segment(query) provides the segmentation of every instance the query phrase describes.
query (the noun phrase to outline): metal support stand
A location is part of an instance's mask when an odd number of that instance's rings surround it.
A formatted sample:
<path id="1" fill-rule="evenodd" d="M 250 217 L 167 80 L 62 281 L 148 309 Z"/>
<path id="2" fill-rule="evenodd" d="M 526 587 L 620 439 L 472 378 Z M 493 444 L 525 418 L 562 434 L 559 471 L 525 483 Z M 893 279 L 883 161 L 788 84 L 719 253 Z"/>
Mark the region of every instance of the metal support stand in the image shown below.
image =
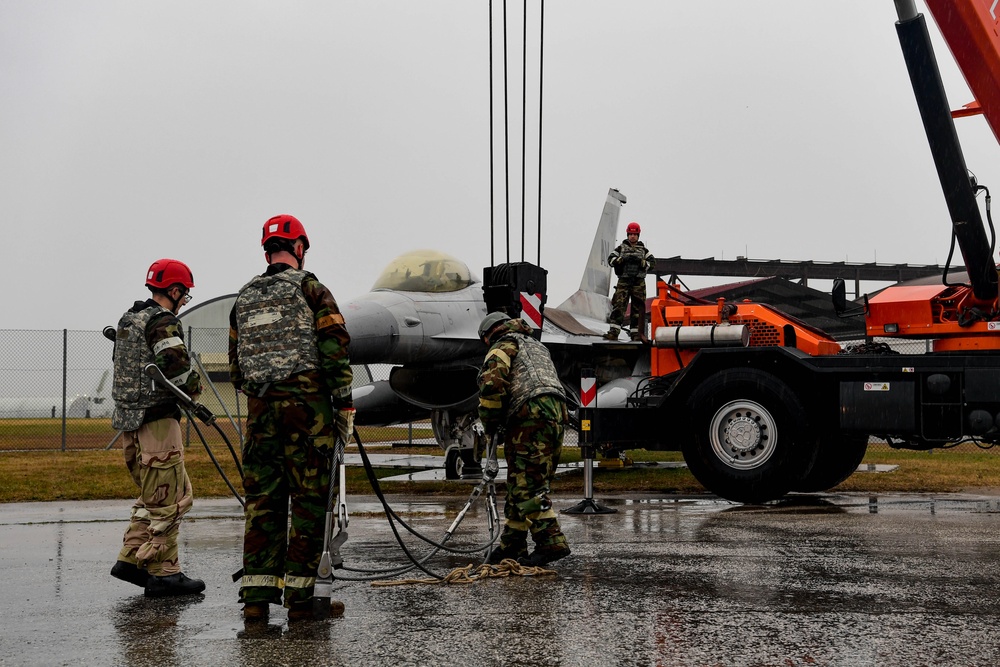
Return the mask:
<path id="1" fill-rule="evenodd" d="M 593 410 L 589 408 L 580 408 L 580 441 L 581 452 L 584 458 L 584 498 L 580 503 L 561 511 L 565 514 L 608 514 L 615 513 L 618 511 L 603 505 L 593 499 L 593 471 L 594 447 L 592 441 L 592 432 L 590 428 L 591 419 Z"/>
<path id="2" fill-rule="evenodd" d="M 607 514 L 616 513 L 617 510 L 603 505 L 593 499 L 593 460 L 592 455 L 584 459 L 584 499 L 579 503 L 569 508 L 562 510 L 563 514 Z"/>

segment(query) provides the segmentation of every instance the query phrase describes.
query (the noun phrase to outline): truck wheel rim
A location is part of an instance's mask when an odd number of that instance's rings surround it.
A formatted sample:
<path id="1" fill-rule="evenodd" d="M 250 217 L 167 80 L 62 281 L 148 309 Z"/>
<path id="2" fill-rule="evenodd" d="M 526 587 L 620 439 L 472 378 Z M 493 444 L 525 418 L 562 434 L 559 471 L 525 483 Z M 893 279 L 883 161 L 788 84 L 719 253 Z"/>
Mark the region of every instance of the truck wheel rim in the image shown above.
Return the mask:
<path id="1" fill-rule="evenodd" d="M 730 468 L 745 470 L 757 468 L 767 462 L 773 455 L 777 442 L 777 431 L 775 419 L 763 406 L 751 400 L 738 400 L 727 403 L 717 410 L 710 426 L 710 440 L 713 453 Z"/>

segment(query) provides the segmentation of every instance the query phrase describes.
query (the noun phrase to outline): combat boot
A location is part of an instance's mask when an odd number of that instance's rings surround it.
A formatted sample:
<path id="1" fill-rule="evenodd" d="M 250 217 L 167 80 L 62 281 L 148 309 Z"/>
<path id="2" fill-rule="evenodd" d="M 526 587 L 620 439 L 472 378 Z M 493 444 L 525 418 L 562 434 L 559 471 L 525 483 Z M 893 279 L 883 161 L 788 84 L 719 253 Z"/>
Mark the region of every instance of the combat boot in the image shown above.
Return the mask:
<path id="1" fill-rule="evenodd" d="M 633 331 L 630 335 L 631 340 L 635 342 L 641 342 L 642 336 L 641 332 L 637 331 Z"/>
<path id="2" fill-rule="evenodd" d="M 324 620 L 328 618 L 336 618 L 344 615 L 344 603 L 339 600 L 330 600 L 330 611 L 328 615 L 317 615 L 313 610 L 313 599 L 306 602 L 297 602 L 288 607 L 288 623 L 297 623 L 301 621 L 315 621 Z"/>
<path id="3" fill-rule="evenodd" d="M 345 606 L 342 601 L 333 599 L 326 597 L 314 597 L 311 600 L 311 607 L 314 620 L 325 620 L 329 618 L 334 618 L 342 616 L 345 610 Z"/>
<path id="4" fill-rule="evenodd" d="M 243 617 L 245 621 L 252 621 L 267 622 L 269 615 L 269 604 L 265 602 L 249 602 L 244 604 L 243 613 Z"/>
<path id="5" fill-rule="evenodd" d="M 567 544 L 562 544 L 557 546 L 537 547 L 532 554 L 518 559 L 518 563 L 523 566 L 540 567 L 570 555 L 571 551 Z"/>
<path id="6" fill-rule="evenodd" d="M 312 601 L 291 604 L 288 608 L 287 617 L 289 622 L 311 621 L 316 619 L 313 610 Z"/>
<path id="7" fill-rule="evenodd" d="M 145 587 L 150 577 L 149 573 L 144 569 L 139 568 L 137 565 L 125 561 L 117 560 L 110 572 L 111 576 L 143 588 Z"/>
<path id="8" fill-rule="evenodd" d="M 172 575 L 164 576 L 150 575 L 145 587 L 145 597 L 161 597 L 180 596 L 201 593 L 206 588 L 203 581 L 189 578 L 184 573 L 177 573 Z"/>
<path id="9" fill-rule="evenodd" d="M 612 326 L 608 332 L 602 337 L 608 340 L 617 341 L 619 337 L 620 331 L 619 327 Z"/>
<path id="10" fill-rule="evenodd" d="M 517 561 L 522 557 L 528 556 L 526 541 L 519 544 L 514 544 L 505 546 L 503 545 L 492 551 L 486 563 L 492 565 L 498 565 L 505 559 L 511 559 Z"/>

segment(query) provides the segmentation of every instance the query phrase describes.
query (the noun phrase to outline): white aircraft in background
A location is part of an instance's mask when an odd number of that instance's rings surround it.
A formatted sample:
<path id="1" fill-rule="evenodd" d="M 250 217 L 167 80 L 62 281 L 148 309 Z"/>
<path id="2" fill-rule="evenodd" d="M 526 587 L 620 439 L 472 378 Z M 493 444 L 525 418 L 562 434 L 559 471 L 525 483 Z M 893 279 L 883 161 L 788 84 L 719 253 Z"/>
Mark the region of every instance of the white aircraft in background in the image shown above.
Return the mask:
<path id="1" fill-rule="evenodd" d="M 0 397 L 0 419 L 30 419 L 63 418 L 63 396 L 29 397 Z M 104 390 L 110 371 L 106 369 L 92 394 L 83 394 L 67 395 L 65 401 L 66 418 L 105 418 L 110 417 L 114 404 Z"/>
<path id="2" fill-rule="evenodd" d="M 478 394 L 476 379 L 487 349 L 478 336 L 478 326 L 487 313 L 482 281 L 473 276 L 466 264 L 440 252 L 421 250 L 394 259 L 375 282 L 371 292 L 340 306 L 351 338 L 351 364 L 394 364 L 389 379 L 355 387 L 353 394 L 358 425 L 384 425 L 409 422 L 429 416 L 434 436 L 446 453 L 446 470 L 450 478 L 461 476 L 463 468 L 475 467 Z M 611 343 L 602 339 L 610 312 L 611 269 L 606 260 L 615 245 L 620 209 L 627 198 L 612 188 L 608 193 L 578 291 L 556 307 L 544 306 L 541 340 L 550 351 L 571 403 L 578 400 L 581 369 L 592 368 L 598 383 L 598 406 L 622 402 L 632 386 L 641 348 L 637 343 Z"/>

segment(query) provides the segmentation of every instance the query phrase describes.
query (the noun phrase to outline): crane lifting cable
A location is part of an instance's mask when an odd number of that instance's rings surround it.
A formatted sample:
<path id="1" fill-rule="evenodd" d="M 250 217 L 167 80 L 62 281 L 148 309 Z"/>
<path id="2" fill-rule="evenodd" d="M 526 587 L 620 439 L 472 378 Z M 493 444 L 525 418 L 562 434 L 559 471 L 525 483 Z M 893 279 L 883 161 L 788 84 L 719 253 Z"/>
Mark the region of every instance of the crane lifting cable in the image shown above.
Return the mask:
<path id="1" fill-rule="evenodd" d="M 504 114 L 504 137 L 502 158 L 504 162 L 504 208 L 505 262 L 510 263 L 511 246 L 510 155 L 511 151 L 509 82 L 508 25 L 507 0 L 504 0 L 502 8 L 503 90 L 501 101 Z M 520 193 L 521 209 L 520 231 L 521 243 L 521 262 L 525 260 L 525 242 L 527 231 L 526 210 L 527 198 L 527 138 L 528 26 L 527 0 L 523 0 L 522 21 L 521 151 L 521 189 Z M 494 42 L 493 1 L 489 0 L 489 101 L 490 221 L 490 265 L 496 265 L 495 233 L 496 179 L 494 168 L 496 159 L 494 148 L 496 141 L 494 135 L 494 62 L 493 58 Z M 538 146 L 537 227 L 536 237 L 537 263 L 541 263 L 542 144 L 542 107 L 544 36 L 544 0 L 540 0 L 539 26 L 538 95 Z"/>

